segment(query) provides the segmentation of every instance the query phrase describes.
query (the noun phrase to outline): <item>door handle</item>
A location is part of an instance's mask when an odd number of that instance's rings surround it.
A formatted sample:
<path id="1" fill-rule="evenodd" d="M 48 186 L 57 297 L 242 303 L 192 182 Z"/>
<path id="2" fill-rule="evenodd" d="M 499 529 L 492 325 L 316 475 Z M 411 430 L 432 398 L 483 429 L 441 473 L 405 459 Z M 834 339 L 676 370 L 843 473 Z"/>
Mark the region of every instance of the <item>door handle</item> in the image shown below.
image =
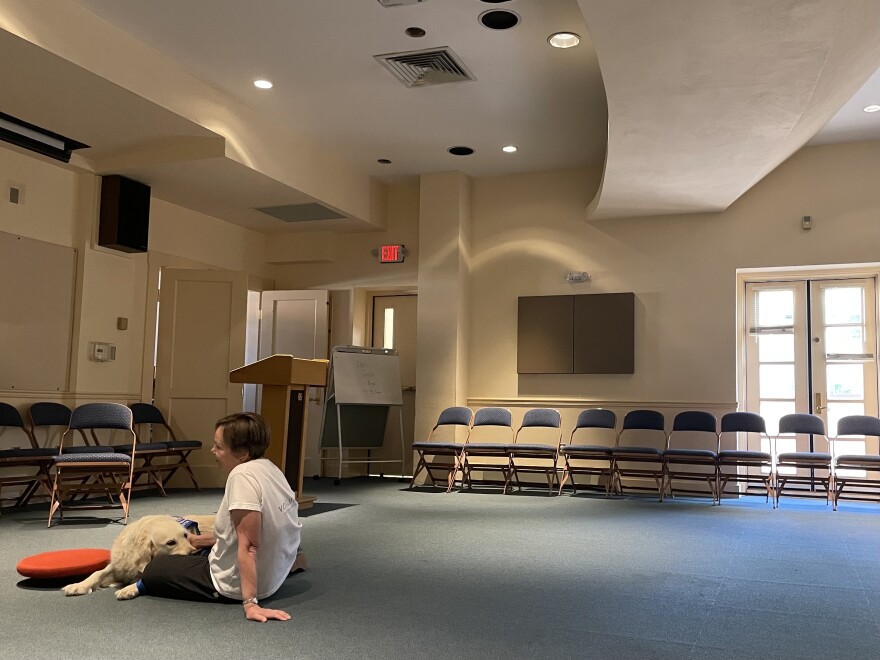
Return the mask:
<path id="1" fill-rule="evenodd" d="M 823 399 L 823 395 L 820 393 L 816 393 L 815 396 L 815 406 L 814 406 L 816 413 L 820 413 L 824 410 L 827 410 L 828 406 L 827 405 L 823 406 L 822 403 Z"/>

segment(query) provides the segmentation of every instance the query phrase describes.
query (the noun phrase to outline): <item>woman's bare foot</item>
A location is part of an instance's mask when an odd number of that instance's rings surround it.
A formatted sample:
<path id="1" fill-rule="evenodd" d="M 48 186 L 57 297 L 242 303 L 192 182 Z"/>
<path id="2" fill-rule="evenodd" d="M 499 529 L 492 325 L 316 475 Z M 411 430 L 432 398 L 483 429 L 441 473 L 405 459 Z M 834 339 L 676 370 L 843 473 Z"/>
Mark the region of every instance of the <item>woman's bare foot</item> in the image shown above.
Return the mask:
<path id="1" fill-rule="evenodd" d="M 300 573 L 306 570 L 308 563 L 305 553 L 299 552 L 301 553 L 297 553 L 296 558 L 291 568 L 290 573 L 292 575 Z"/>

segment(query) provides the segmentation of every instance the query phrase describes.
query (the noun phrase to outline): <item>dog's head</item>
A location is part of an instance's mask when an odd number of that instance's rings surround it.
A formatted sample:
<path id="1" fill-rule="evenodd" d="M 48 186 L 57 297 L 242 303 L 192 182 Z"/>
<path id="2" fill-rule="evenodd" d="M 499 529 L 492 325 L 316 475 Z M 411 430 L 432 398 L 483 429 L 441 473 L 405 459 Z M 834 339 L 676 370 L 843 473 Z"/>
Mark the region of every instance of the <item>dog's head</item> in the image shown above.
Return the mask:
<path id="1" fill-rule="evenodd" d="M 152 558 L 161 555 L 183 555 L 195 553 L 196 548 L 189 543 L 186 529 L 171 517 L 158 517 L 142 530 Z"/>

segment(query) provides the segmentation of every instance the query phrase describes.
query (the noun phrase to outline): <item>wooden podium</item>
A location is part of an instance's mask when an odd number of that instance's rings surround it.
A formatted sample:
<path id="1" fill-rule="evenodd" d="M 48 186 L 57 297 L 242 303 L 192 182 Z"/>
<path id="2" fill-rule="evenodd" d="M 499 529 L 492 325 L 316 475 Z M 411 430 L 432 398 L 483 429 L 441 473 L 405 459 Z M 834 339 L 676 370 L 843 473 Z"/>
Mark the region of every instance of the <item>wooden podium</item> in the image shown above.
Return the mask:
<path id="1" fill-rule="evenodd" d="M 316 497 L 303 495 L 303 475 L 307 436 L 307 415 L 308 387 L 326 387 L 328 374 L 328 361 L 296 358 L 290 355 L 274 355 L 231 371 L 229 377 L 230 383 L 250 383 L 263 385 L 260 414 L 266 419 L 270 429 L 271 440 L 265 456 L 283 471 L 296 495 L 299 508 L 304 509 L 311 507 Z"/>

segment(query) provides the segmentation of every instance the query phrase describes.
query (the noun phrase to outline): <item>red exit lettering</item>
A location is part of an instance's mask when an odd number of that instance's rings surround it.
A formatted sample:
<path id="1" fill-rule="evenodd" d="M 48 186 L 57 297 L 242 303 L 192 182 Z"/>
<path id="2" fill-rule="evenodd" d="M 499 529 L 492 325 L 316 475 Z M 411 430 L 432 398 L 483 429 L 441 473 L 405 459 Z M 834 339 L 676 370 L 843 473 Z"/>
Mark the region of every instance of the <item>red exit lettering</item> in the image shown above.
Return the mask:
<path id="1" fill-rule="evenodd" d="M 401 249 L 402 245 L 382 245 L 380 248 L 380 263 L 398 263 L 403 261 L 403 257 Z"/>

